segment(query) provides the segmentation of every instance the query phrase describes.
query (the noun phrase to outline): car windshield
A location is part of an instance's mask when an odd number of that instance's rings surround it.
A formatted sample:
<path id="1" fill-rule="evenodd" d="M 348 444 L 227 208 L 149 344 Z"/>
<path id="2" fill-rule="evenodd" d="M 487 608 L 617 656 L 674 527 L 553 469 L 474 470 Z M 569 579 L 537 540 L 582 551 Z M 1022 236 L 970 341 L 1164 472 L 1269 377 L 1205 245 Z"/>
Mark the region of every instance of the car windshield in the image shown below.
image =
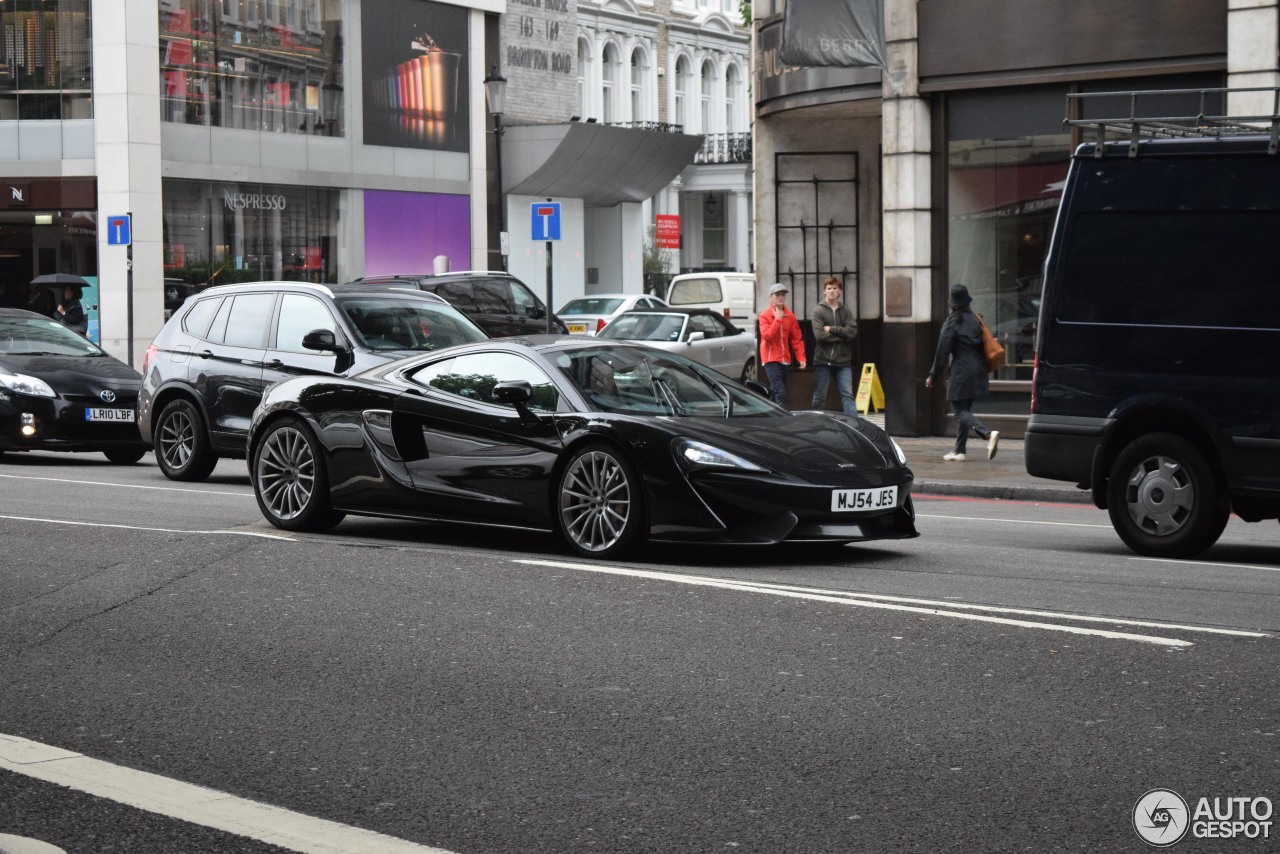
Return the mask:
<path id="1" fill-rule="evenodd" d="M 583 298 L 573 300 L 566 304 L 558 313 L 562 315 L 608 315 L 614 313 L 621 307 L 623 300 L 619 298 Z"/>
<path id="2" fill-rule="evenodd" d="M 620 346 L 563 351 L 552 357 L 562 372 L 597 409 L 611 413 L 692 417 L 743 417 L 774 413 L 777 406 L 761 396 L 694 362 L 665 352 L 646 348 Z"/>
<path id="3" fill-rule="evenodd" d="M 679 341 L 687 316 L 680 314 L 636 313 L 617 316 L 597 337 L 616 339 L 651 341 Z"/>
<path id="4" fill-rule="evenodd" d="M 57 322 L 43 317 L 0 317 L 0 354 L 27 355 L 104 356 L 104 352 L 92 342 Z"/>
<path id="5" fill-rule="evenodd" d="M 354 327 L 361 344 L 374 351 L 430 351 L 486 339 L 488 336 L 457 310 L 447 304 L 387 297 L 363 297 L 338 300 L 338 306 Z"/>

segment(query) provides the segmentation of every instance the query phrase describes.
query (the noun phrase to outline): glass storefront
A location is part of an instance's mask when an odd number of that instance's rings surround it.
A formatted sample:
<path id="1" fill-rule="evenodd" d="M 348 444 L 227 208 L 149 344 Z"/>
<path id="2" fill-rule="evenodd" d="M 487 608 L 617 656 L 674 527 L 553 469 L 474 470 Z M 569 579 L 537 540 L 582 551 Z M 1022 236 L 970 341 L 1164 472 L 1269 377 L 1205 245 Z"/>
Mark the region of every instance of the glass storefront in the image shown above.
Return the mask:
<path id="1" fill-rule="evenodd" d="M 178 305 L 188 295 L 210 285 L 247 281 L 286 280 L 332 283 L 338 281 L 336 256 L 339 191 L 327 188 L 174 180 L 164 180 L 163 189 L 166 302 L 177 299 Z"/>
<path id="2" fill-rule="evenodd" d="M 92 118 L 92 33 L 91 0 L 8 0 L 0 3 L 0 120 L 47 120 Z"/>
<path id="3" fill-rule="evenodd" d="M 159 3 L 162 115 L 165 121 L 262 131 L 342 136 L 344 124 L 343 62 L 341 4 L 310 0 L 163 0 Z"/>
<path id="4" fill-rule="evenodd" d="M 1033 90 L 965 93 L 949 99 L 948 182 L 948 283 L 966 283 L 974 299 L 974 307 L 1006 348 L 1005 362 L 994 378 L 1030 380 L 1043 276 L 1043 263 L 1068 168 L 1071 138 L 1063 127 L 1066 87 L 1039 87 Z"/>

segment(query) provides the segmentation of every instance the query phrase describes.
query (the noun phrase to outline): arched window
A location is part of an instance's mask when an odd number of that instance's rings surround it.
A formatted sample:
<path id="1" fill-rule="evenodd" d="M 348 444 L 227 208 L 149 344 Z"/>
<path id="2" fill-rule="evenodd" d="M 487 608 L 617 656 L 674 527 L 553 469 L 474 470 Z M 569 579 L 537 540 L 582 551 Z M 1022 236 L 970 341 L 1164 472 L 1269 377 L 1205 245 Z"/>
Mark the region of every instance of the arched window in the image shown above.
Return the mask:
<path id="1" fill-rule="evenodd" d="M 738 95 L 739 89 L 737 65 L 729 64 L 726 70 L 725 91 L 725 132 L 732 133 L 739 131 L 738 112 Z"/>
<path id="2" fill-rule="evenodd" d="M 701 107 L 700 113 L 701 125 L 700 129 L 703 134 L 712 132 L 711 121 L 711 99 L 714 74 L 711 61 L 703 62 L 701 70 L 701 80 L 700 85 Z"/>
<path id="3" fill-rule="evenodd" d="M 683 126 L 688 125 L 688 109 L 687 105 L 690 76 L 690 66 L 687 58 L 682 57 L 677 61 L 675 74 L 676 78 L 675 85 L 674 123 Z"/>
<path id="4" fill-rule="evenodd" d="M 606 46 L 603 53 L 602 69 L 602 110 L 601 121 L 607 124 L 618 120 L 615 114 L 616 105 L 615 101 L 616 95 L 618 57 L 616 47 L 611 44 Z"/>
<path id="5" fill-rule="evenodd" d="M 637 48 L 632 52 L 630 67 L 630 121 L 637 122 L 643 120 L 642 91 L 644 57 L 641 50 Z"/>
<path id="6" fill-rule="evenodd" d="M 577 70 L 578 100 L 579 106 L 578 113 L 584 119 L 589 116 L 588 99 L 587 72 L 589 64 L 589 45 L 585 39 L 579 39 L 578 43 L 577 60 L 578 66 Z"/>

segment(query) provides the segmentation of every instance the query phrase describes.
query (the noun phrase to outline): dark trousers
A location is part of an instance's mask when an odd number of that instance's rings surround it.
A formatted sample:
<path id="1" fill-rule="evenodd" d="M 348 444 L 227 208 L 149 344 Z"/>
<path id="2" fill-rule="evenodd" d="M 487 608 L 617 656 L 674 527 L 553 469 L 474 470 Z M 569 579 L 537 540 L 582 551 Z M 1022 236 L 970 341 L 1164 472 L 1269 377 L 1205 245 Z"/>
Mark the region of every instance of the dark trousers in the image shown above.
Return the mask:
<path id="1" fill-rule="evenodd" d="M 784 363 L 770 362 L 763 365 L 767 376 L 771 392 L 772 399 L 780 406 L 787 410 L 787 401 L 786 384 L 790 366 Z"/>
<path id="2" fill-rule="evenodd" d="M 851 365 L 833 365 L 816 363 L 813 365 L 814 381 L 811 408 L 816 410 L 824 407 L 831 377 L 835 377 L 843 412 L 849 415 L 857 415 L 855 396 L 853 392 L 853 371 Z"/>
<path id="3" fill-rule="evenodd" d="M 961 454 L 966 453 L 967 440 L 970 429 L 983 439 L 989 438 L 991 431 L 972 412 L 973 398 L 950 401 L 957 419 L 957 436 L 954 451 Z"/>

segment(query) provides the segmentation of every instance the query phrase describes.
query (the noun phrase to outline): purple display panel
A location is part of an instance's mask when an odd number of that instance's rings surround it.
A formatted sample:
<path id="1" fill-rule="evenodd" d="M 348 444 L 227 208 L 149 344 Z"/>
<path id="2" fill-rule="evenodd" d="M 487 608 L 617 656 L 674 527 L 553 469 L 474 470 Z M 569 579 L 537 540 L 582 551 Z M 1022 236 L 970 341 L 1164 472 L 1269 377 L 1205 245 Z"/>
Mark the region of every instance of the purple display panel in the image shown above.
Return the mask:
<path id="1" fill-rule="evenodd" d="M 433 259 L 439 255 L 448 256 L 451 270 L 465 270 L 471 267 L 470 207 L 469 196 L 366 190 L 364 194 L 365 222 L 365 275 L 428 274 L 433 273 Z"/>

